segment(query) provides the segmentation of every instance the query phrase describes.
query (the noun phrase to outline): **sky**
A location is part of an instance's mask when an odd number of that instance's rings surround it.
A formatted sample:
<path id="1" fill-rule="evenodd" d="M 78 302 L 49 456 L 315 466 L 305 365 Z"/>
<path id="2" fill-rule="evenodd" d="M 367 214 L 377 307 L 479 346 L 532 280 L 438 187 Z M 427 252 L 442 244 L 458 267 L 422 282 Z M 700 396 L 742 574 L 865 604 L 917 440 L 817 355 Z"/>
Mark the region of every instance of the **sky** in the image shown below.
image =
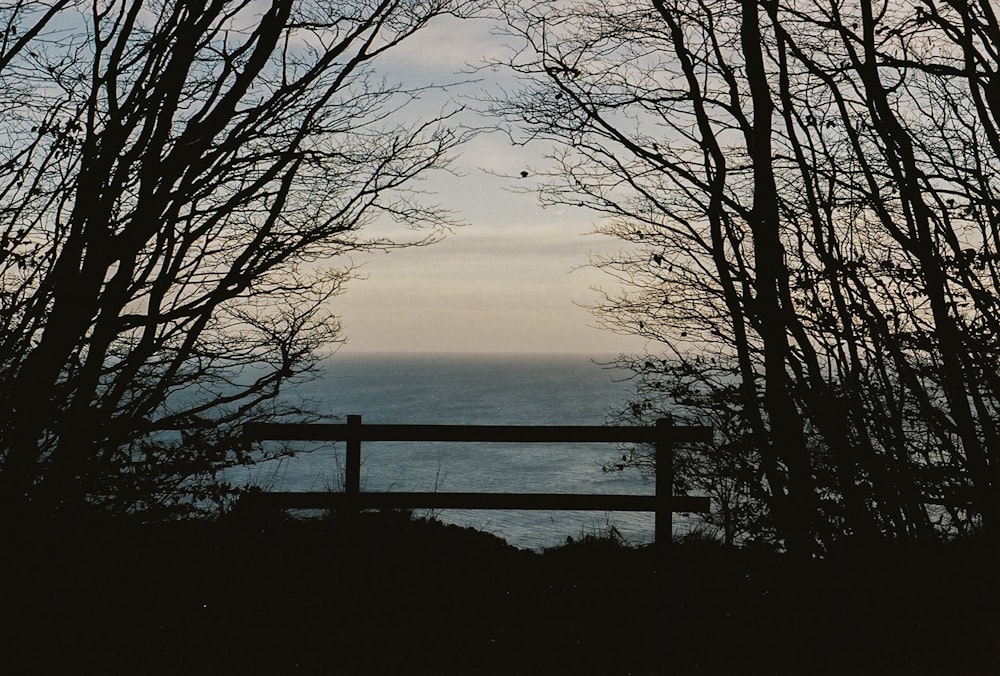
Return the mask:
<path id="1" fill-rule="evenodd" d="M 452 167 L 459 175 L 437 175 L 420 188 L 434 191 L 429 199 L 451 209 L 463 224 L 434 245 L 371 255 L 359 260 L 362 279 L 352 281 L 331 309 L 340 317 L 346 342 L 340 352 L 555 353 L 603 355 L 642 351 L 644 342 L 595 327 L 595 318 L 585 307 L 601 298 L 594 287 L 614 288 L 611 278 L 588 266 L 588 254 L 618 249 L 617 241 L 593 233 L 597 216 L 585 210 L 541 208 L 532 190 L 535 184 L 531 171 L 544 164 L 545 146 L 514 147 L 502 133 L 482 134 L 460 149 Z M 381 63 L 385 76 L 410 84 L 453 82 L 470 77 L 459 72 L 504 49 L 504 41 L 491 35 L 487 24 L 446 18 L 413 37 L 406 49 Z M 481 82 L 451 89 L 447 94 L 428 96 L 414 106 L 414 112 L 436 110 L 452 96 L 479 96 L 509 82 L 503 73 L 486 73 Z"/>

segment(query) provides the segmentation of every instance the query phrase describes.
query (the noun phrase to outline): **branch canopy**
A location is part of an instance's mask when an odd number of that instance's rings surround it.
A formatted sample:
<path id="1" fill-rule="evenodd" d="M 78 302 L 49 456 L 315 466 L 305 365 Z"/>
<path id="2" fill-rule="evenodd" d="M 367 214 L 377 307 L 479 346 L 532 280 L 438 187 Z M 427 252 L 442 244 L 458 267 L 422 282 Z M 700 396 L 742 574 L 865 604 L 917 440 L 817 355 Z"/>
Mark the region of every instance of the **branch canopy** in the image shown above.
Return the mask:
<path id="1" fill-rule="evenodd" d="M 305 413 L 275 399 L 284 383 L 312 373 L 321 351 L 341 338 L 328 302 L 352 275 L 351 253 L 434 241 L 452 221 L 449 212 L 420 198 L 413 183 L 428 172 L 444 168 L 464 134 L 451 128 L 455 110 L 421 116 L 408 112 L 416 92 L 378 75 L 381 55 L 400 47 L 438 16 L 460 9 L 447 2 L 214 1 L 198 3 L 168 2 L 26 2 L 0 9 L 0 232 L 0 380 L 0 498 L 16 512 L 30 502 L 46 513 L 56 504 L 99 503 L 117 510 L 142 509 L 197 477 L 212 479 L 220 468 L 250 459 L 233 424 Z M 419 230 L 405 240 L 365 235 L 366 227 L 387 221 Z M 184 468 L 167 466 L 181 456 L 189 457 Z"/>

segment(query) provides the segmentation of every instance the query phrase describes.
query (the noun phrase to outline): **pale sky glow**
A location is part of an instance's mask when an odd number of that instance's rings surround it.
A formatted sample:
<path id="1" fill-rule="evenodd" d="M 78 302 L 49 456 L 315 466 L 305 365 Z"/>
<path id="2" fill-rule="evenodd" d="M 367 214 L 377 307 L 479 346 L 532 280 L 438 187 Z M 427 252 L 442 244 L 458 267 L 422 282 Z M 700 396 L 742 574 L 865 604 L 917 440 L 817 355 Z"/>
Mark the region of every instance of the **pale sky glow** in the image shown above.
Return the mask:
<path id="1" fill-rule="evenodd" d="M 590 287 L 605 280 L 593 269 L 573 269 L 585 264 L 593 237 L 585 237 L 571 225 L 543 225 L 500 228 L 472 224 L 461 228 L 440 243 L 427 247 L 397 251 L 371 259 L 362 270 L 368 278 L 352 283 L 346 293 L 338 298 L 336 310 L 341 314 L 348 343 L 344 351 L 477 352 L 551 352 L 605 354 L 640 349 L 642 343 L 591 327 L 595 322 L 588 310 L 577 305 L 595 302 L 597 295 Z"/>
<path id="2" fill-rule="evenodd" d="M 432 191 L 432 200 L 454 211 L 458 220 L 467 223 L 437 244 L 367 257 L 360 272 L 367 278 L 355 281 L 334 302 L 333 311 L 341 317 L 347 342 L 341 353 L 380 352 L 496 352 L 613 354 L 643 350 L 644 341 L 594 328 L 595 318 L 583 307 L 600 299 L 592 286 L 613 287 L 613 279 L 588 267 L 588 253 L 618 249 L 618 242 L 592 233 L 596 216 L 584 210 L 542 209 L 531 192 L 533 179 L 504 178 L 541 165 L 545 148 L 514 147 L 502 134 L 487 134 L 461 148 L 453 166 L 461 176 L 437 175 L 420 187 Z M 382 67 L 387 77 L 414 85 L 463 79 L 457 71 L 503 49 L 502 41 L 491 37 L 485 24 L 446 19 L 429 28 Z M 485 80 L 442 96 L 428 95 L 417 104 L 435 112 L 445 105 L 449 96 L 495 91 L 498 81 Z M 470 124 L 484 123 L 467 118 Z"/>

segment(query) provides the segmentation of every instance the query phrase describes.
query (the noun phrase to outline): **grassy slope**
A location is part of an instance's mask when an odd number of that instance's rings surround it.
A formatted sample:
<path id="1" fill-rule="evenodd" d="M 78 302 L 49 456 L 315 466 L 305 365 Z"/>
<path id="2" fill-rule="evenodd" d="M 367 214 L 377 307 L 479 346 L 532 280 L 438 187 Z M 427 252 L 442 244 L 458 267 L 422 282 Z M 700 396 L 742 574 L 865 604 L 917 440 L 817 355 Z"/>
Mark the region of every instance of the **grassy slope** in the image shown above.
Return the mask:
<path id="1" fill-rule="evenodd" d="M 328 523 L 275 521 L 75 530 L 42 538 L 34 534 L 7 537 L 0 673 L 262 673 L 429 674 L 828 673 L 997 673 L 994 645 L 998 631 L 996 553 L 981 545 L 847 554 L 799 569 L 777 556 L 725 551 L 705 544 L 675 546 L 664 603 L 657 592 L 654 557 L 649 549 L 622 549 L 605 542 L 581 543 L 541 555 L 517 550 L 490 535 L 392 514 L 365 516 L 350 535 Z"/>

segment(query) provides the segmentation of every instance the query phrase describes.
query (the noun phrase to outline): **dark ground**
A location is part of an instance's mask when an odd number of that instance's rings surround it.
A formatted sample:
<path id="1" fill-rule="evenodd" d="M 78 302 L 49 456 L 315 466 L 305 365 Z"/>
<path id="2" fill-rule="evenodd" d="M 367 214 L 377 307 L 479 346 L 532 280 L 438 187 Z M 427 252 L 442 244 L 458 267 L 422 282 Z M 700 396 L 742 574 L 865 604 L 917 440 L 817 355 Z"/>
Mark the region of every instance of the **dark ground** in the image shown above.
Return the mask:
<path id="1" fill-rule="evenodd" d="M 3 579 L 0 674 L 660 674 L 1000 674 L 997 553 L 982 542 L 845 553 L 799 568 L 778 555 L 729 550 L 705 542 L 674 545 L 665 597 L 658 594 L 653 550 L 620 548 L 607 541 L 588 541 L 538 554 L 513 549 L 491 535 L 394 514 L 364 515 L 350 537 L 329 522 L 256 521 L 72 529 L 59 534 L 7 534 Z"/>

